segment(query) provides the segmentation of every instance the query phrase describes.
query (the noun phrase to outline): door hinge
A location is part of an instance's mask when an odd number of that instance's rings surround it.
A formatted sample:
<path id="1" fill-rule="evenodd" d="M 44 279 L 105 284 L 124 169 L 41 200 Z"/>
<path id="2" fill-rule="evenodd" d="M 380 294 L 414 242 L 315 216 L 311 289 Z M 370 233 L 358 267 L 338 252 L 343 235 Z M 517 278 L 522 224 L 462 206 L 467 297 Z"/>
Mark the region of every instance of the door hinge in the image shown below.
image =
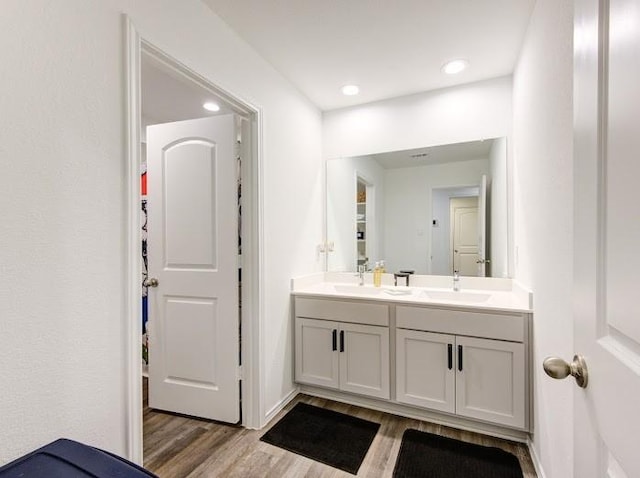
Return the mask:
<path id="1" fill-rule="evenodd" d="M 238 366 L 237 369 L 237 378 L 238 380 L 242 380 L 244 379 L 243 368 L 242 366 Z"/>

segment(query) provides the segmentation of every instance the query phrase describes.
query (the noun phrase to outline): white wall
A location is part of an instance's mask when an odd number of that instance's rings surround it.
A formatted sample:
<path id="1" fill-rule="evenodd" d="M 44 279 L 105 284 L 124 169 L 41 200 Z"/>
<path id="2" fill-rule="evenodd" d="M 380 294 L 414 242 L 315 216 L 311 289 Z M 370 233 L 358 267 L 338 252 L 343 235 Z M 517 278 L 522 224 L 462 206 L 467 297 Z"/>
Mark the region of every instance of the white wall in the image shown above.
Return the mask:
<path id="1" fill-rule="evenodd" d="M 429 274 L 431 269 L 430 259 L 431 253 L 432 189 L 437 188 L 457 186 L 476 186 L 480 183 L 482 175 L 489 173 L 489 159 L 479 159 L 409 168 L 402 168 L 385 170 L 385 209 L 384 242 L 388 246 L 384 252 L 388 272 L 393 272 L 403 269 L 414 269 L 417 274 Z"/>
<path id="2" fill-rule="evenodd" d="M 292 330 L 289 314 L 289 278 L 321 269 L 321 263 L 314 249 L 322 236 L 321 114 L 201 2 L 194 0 L 68 0 L 59 3 L 46 0 L 5 0 L 0 18 L 0 56 L 3 60 L 0 103 L 0 189 L 4 192 L 0 207 L 0 294 L 2 386 L 0 393 L 0 464 L 62 435 L 123 454 L 125 450 L 124 287 L 125 107 L 122 11 L 128 13 L 143 37 L 222 87 L 264 109 L 264 308 L 264 412 L 277 404 L 292 388 Z"/>
<path id="3" fill-rule="evenodd" d="M 328 158 L 346 157 L 418 148 L 436 145 L 461 142 L 485 138 L 509 136 L 511 123 L 512 80 L 510 76 L 490 80 L 370 103 L 323 113 L 323 157 Z"/>
<path id="4" fill-rule="evenodd" d="M 555 355 L 570 359 L 573 355 L 572 310 L 571 296 L 572 280 L 572 189 L 572 12 L 572 1 L 537 0 L 514 76 L 514 123 L 513 147 L 515 166 L 515 238 L 517 250 L 516 278 L 533 289 L 535 310 L 533 323 L 534 351 L 534 449 L 548 478 L 573 476 L 573 424 L 572 395 L 576 385 L 570 381 L 558 381 L 547 378 L 541 367 L 544 356 Z"/>

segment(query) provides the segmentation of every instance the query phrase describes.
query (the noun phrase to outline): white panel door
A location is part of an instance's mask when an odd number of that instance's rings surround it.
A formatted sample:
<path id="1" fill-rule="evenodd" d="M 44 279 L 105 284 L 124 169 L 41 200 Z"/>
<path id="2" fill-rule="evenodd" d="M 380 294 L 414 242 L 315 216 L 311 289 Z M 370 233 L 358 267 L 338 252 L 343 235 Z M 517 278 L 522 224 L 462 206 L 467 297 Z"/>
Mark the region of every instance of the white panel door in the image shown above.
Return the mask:
<path id="1" fill-rule="evenodd" d="M 238 241 L 236 146 L 235 117 L 228 115 L 151 126 L 147 128 L 148 188 L 148 243 L 149 277 L 158 279 L 158 286 L 149 290 L 150 329 L 149 406 L 153 408 L 232 423 L 239 421 L 239 398 L 238 367 L 239 358 Z"/>
<path id="2" fill-rule="evenodd" d="M 338 389 L 339 385 L 338 323 L 329 321 L 295 317 L 295 377 L 297 382 Z"/>
<path id="3" fill-rule="evenodd" d="M 403 329 L 396 329 L 396 399 L 400 402 L 451 413 L 455 413 L 455 359 L 454 354 L 455 336 Z"/>
<path id="4" fill-rule="evenodd" d="M 389 328 L 356 324 L 342 323 L 340 327 L 339 348 L 340 352 L 340 390 L 381 398 L 390 399 Z"/>
<path id="5" fill-rule="evenodd" d="M 640 478 L 640 456 L 638 442 L 640 435 L 640 305 L 637 294 L 640 283 L 640 256 L 637 251 L 640 240 L 640 218 L 637 192 L 640 175 L 640 133 L 640 2 L 633 0 L 583 0 L 575 3 L 574 100 L 574 352 L 585 357 L 590 381 L 585 389 L 574 388 L 574 475 L 583 478 L 617 477 Z"/>
<path id="6" fill-rule="evenodd" d="M 457 336 L 456 341 L 456 365 L 457 369 L 456 382 L 456 411 L 458 415 L 485 420 L 513 427 L 525 428 L 525 368 L 524 345 L 520 343 Z"/>
<path id="7" fill-rule="evenodd" d="M 486 263 L 488 262 L 487 253 L 487 239 L 488 235 L 487 226 L 487 216 L 488 212 L 487 203 L 487 175 L 482 175 L 479 191 L 478 204 L 478 253 L 477 266 L 478 270 L 477 275 L 484 278 L 487 274 L 487 267 Z"/>
<path id="8" fill-rule="evenodd" d="M 452 258 L 453 264 L 452 271 L 458 271 L 460 275 L 469 276 L 477 276 L 478 273 L 477 262 L 479 258 L 478 249 L 478 197 L 468 197 L 466 198 L 451 198 L 450 203 L 451 233 L 452 238 L 451 241 L 453 251 Z"/>

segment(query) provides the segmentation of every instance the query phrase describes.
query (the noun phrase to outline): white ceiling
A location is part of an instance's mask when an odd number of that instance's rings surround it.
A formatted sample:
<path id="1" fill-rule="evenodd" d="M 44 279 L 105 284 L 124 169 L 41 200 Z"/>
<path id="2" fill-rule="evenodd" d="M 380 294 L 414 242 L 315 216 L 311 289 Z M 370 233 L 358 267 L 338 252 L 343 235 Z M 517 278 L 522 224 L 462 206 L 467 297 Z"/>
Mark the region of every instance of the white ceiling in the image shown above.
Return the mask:
<path id="1" fill-rule="evenodd" d="M 143 55 L 141 63 L 141 107 L 144 125 L 170 122 L 231 113 L 232 108 L 216 95 L 177 72 L 172 70 L 148 55 Z M 221 108 L 219 112 L 210 112 L 201 107 L 207 101 L 215 101 Z"/>
<path id="2" fill-rule="evenodd" d="M 327 110 L 512 74 L 535 0 L 235 0 L 202 0 L 323 111 Z M 462 74 L 450 76 L 442 74 L 441 67 L 446 61 L 456 58 L 468 59 L 470 66 Z M 340 91 L 341 86 L 353 83 L 360 85 L 360 95 L 346 98 Z"/>
<path id="3" fill-rule="evenodd" d="M 493 145 L 494 139 L 483 140 L 452 144 L 434 146 L 430 147 L 376 154 L 367 156 L 376 160 L 384 169 L 392 169 L 430 165 L 489 158 L 491 146 Z"/>

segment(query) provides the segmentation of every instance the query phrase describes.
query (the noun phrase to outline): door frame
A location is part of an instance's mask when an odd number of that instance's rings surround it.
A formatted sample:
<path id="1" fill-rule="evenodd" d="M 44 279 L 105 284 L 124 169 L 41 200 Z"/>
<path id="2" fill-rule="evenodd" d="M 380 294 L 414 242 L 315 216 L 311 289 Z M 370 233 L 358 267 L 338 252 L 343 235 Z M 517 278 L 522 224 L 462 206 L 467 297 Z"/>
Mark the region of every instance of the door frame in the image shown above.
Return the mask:
<path id="1" fill-rule="evenodd" d="M 377 222 L 375 218 L 376 211 L 375 200 L 375 182 L 366 174 L 357 169 L 354 172 L 354 197 L 357 196 L 359 182 L 363 184 L 366 192 L 365 207 L 365 255 L 367 258 L 369 268 L 373 270 L 371 257 L 379 258 L 379 254 L 377 236 Z M 358 262 L 358 244 L 356 241 L 355 252 L 356 265 Z M 357 223 L 354 223 L 355 228 L 352 237 L 356 237 Z M 356 203 L 354 216 L 355 219 L 357 215 L 357 205 Z"/>
<path id="2" fill-rule="evenodd" d="M 126 251 L 123 270 L 125 289 L 124 313 L 125 357 L 124 361 L 126 384 L 125 388 L 126 442 L 127 455 L 131 461 L 141 464 L 143 459 L 142 376 L 141 343 L 142 330 L 141 319 L 142 276 L 140 190 L 141 142 L 141 62 L 143 54 L 152 56 L 179 74 L 207 89 L 233 106 L 236 112 L 248 120 L 250 132 L 246 158 L 242 161 L 241 174 L 243 183 L 242 234 L 242 249 L 241 338 L 242 384 L 241 407 L 242 425 L 247 428 L 260 429 L 264 413 L 264 401 L 262 389 L 264 371 L 260 364 L 263 349 L 262 324 L 264 300 L 262 288 L 263 278 L 263 166 L 263 109 L 244 100 L 239 96 L 221 88 L 155 46 L 139 34 L 129 16 L 123 14 L 125 42 L 126 99 L 125 206 L 126 223 L 124 244 Z"/>
<path id="3" fill-rule="evenodd" d="M 476 198 L 476 209 L 479 213 L 479 209 L 480 196 L 478 192 L 478 195 L 462 196 L 450 196 L 449 199 L 449 257 L 450 259 L 449 264 L 451 272 L 450 272 L 453 276 L 455 269 L 455 231 L 456 233 L 455 224 L 455 209 L 452 204 L 452 200 L 463 199 Z M 479 250 L 479 242 L 477 245 Z"/>
<path id="4" fill-rule="evenodd" d="M 435 218 L 436 212 L 434 206 L 434 191 L 445 191 L 457 189 L 477 188 L 480 189 L 480 183 L 475 183 L 477 184 L 430 185 L 428 189 L 428 197 L 430 212 L 427 225 L 429 232 L 427 236 L 429 257 L 427 257 L 428 266 L 427 273 L 429 274 L 433 274 L 434 237 L 434 230 L 433 221 Z M 447 241 L 449 251 L 451 252 L 451 224 L 449 224 L 448 240 Z M 448 266 L 452 268 L 452 257 L 450 257 L 448 261 Z M 453 197 L 472 197 L 470 196 L 449 196 L 449 200 Z"/>

